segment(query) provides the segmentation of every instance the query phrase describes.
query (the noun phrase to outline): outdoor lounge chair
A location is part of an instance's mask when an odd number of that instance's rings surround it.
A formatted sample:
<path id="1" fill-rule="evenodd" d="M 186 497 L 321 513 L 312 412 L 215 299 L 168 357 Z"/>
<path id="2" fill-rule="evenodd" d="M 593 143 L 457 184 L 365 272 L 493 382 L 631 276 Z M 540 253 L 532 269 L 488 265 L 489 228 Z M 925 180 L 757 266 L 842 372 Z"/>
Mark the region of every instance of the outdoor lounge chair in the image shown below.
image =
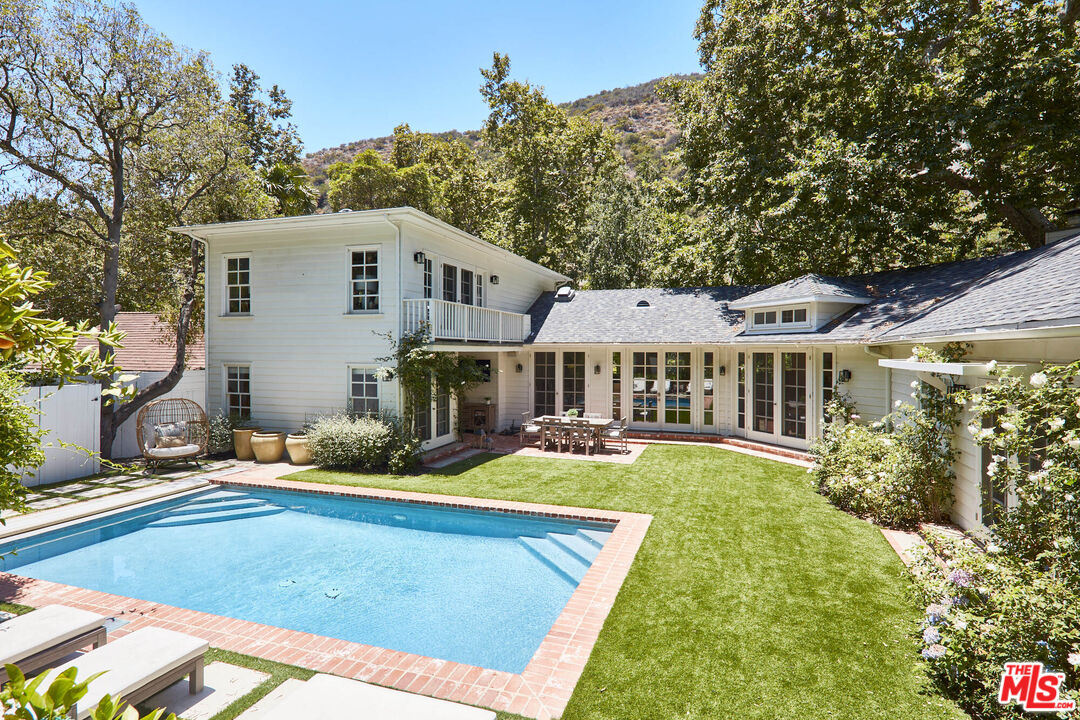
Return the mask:
<path id="1" fill-rule="evenodd" d="M 148 403 L 140 409 L 137 420 L 137 440 L 146 462 L 147 471 L 151 472 L 163 464 L 180 461 L 192 461 L 198 466 L 198 457 L 206 453 L 209 437 L 209 425 L 205 412 L 196 402 L 183 398 L 164 398 Z"/>
<path id="2" fill-rule="evenodd" d="M 118 698 L 133 706 L 156 694 L 184 677 L 189 676 L 189 692 L 194 695 L 203 689 L 204 658 L 210 644 L 205 640 L 162 628 L 150 627 L 141 629 L 89 652 L 72 661 L 47 671 L 43 686 L 47 687 L 57 675 L 71 667 L 77 668 L 76 679 L 85 679 L 96 673 L 104 673 L 90 682 L 88 692 L 78 703 L 72 717 L 76 720 L 83 720 L 91 715 L 104 695 L 108 694 L 115 702 Z"/>
<path id="3" fill-rule="evenodd" d="M 521 446 L 525 444 L 527 436 L 533 436 L 539 441 L 541 431 L 541 427 L 531 421 L 534 419 L 530 417 L 531 413 L 527 412 L 522 412 L 522 421 L 519 433 L 520 441 Z"/>
<path id="4" fill-rule="evenodd" d="M 48 605 L 0 624 L 0 684 L 8 680 L 4 664 L 14 664 L 25 674 L 33 673 L 87 646 L 99 647 L 106 642 L 105 617 L 88 611 L 61 605 Z"/>
<path id="5" fill-rule="evenodd" d="M 621 452 L 625 453 L 628 449 L 627 442 L 627 418 L 623 417 L 617 426 L 614 422 L 613 424 L 601 432 L 601 440 L 605 447 L 609 444 L 621 444 Z"/>

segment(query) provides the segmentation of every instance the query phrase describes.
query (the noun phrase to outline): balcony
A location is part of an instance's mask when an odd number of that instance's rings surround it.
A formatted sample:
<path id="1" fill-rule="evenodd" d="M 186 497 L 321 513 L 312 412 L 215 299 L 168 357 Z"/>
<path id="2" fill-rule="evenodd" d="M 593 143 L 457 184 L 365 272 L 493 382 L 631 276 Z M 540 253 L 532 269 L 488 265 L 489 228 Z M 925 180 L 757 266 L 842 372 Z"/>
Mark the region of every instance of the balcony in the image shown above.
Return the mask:
<path id="1" fill-rule="evenodd" d="M 522 343 L 531 331 L 531 319 L 529 315 L 503 311 L 434 299 L 407 299 L 403 301 L 404 332 L 415 332 L 424 323 L 428 324 L 433 339 L 471 342 Z"/>

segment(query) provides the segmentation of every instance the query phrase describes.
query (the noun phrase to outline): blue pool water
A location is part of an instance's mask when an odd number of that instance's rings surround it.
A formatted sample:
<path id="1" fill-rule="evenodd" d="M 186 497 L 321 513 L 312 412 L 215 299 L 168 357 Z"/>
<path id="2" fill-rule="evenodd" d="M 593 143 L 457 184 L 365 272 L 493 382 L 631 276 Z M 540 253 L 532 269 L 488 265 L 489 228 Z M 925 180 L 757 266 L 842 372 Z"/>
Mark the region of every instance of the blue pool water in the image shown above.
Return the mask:
<path id="1" fill-rule="evenodd" d="M 326 636 L 511 672 L 522 671 L 608 536 L 612 527 L 511 515 L 298 493 L 227 488 L 211 490 L 0 545 L 0 569 L 12 573 Z"/>

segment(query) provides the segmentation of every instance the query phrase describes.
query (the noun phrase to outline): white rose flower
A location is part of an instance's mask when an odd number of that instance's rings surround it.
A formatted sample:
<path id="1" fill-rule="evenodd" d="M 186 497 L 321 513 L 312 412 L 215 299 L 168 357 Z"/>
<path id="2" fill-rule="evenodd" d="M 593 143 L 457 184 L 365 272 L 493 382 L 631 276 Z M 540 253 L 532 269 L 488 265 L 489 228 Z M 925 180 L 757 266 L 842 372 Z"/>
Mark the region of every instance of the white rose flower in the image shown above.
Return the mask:
<path id="1" fill-rule="evenodd" d="M 1002 429 L 1012 432 L 1016 431 L 1017 427 L 1015 424 L 1007 421 L 1001 423 Z"/>
<path id="2" fill-rule="evenodd" d="M 1058 417 L 1059 418 L 1054 418 L 1049 422 L 1049 426 L 1052 431 L 1060 430 L 1064 426 L 1066 421 L 1062 418 Z"/>
<path id="3" fill-rule="evenodd" d="M 1080 652 L 1076 652 L 1068 654 L 1068 660 L 1069 664 L 1075 667 L 1080 666 Z"/>
<path id="4" fill-rule="evenodd" d="M 998 468 L 998 462 L 993 461 L 987 465 L 986 471 L 988 476 L 992 476 L 996 475 Z"/>
<path id="5" fill-rule="evenodd" d="M 1030 385 L 1037 387 L 1043 386 L 1047 382 L 1047 378 L 1046 374 L 1042 372 L 1038 372 L 1033 374 L 1030 378 Z"/>
<path id="6" fill-rule="evenodd" d="M 903 401 L 897 400 L 894 402 L 894 407 L 897 408 L 901 407 Z"/>
<path id="7" fill-rule="evenodd" d="M 1074 450 L 1080 449 L 1080 437 L 1072 437 L 1068 442 L 1069 447 Z"/>
<path id="8" fill-rule="evenodd" d="M 986 364 L 986 369 L 991 372 L 995 370 L 998 364 L 996 360 L 991 360 Z"/>
<path id="9" fill-rule="evenodd" d="M 910 387 L 913 389 L 917 389 L 919 385 L 919 381 L 915 380 L 914 380 L 910 383 Z"/>

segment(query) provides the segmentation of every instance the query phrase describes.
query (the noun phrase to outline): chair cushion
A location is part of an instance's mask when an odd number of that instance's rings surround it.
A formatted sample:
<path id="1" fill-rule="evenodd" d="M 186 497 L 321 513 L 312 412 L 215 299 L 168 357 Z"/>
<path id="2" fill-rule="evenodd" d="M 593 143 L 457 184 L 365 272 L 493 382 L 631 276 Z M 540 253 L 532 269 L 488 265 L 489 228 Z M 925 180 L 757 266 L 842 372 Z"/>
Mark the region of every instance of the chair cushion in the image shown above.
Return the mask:
<path id="1" fill-rule="evenodd" d="M 19 616 L 0 624 L 0 662 L 17 664 L 24 659 L 79 636 L 104 625 L 106 618 L 98 614 L 76 608 L 59 605 L 47 605 L 24 615 Z"/>
<path id="2" fill-rule="evenodd" d="M 196 444 L 185 444 L 177 447 L 164 447 L 148 448 L 147 453 L 150 457 L 160 459 L 169 459 L 174 458 L 187 457 L 198 454 L 200 450 L 200 446 Z"/>
<path id="3" fill-rule="evenodd" d="M 537 433 L 541 431 L 541 427 L 537 425 L 526 425 L 523 429 L 524 432 L 529 433 Z"/>
<path id="4" fill-rule="evenodd" d="M 187 443 L 187 426 L 186 422 L 180 421 L 178 422 L 154 425 L 154 447 L 159 448 L 173 448 Z M 180 441 L 179 445 L 176 440 Z"/>

